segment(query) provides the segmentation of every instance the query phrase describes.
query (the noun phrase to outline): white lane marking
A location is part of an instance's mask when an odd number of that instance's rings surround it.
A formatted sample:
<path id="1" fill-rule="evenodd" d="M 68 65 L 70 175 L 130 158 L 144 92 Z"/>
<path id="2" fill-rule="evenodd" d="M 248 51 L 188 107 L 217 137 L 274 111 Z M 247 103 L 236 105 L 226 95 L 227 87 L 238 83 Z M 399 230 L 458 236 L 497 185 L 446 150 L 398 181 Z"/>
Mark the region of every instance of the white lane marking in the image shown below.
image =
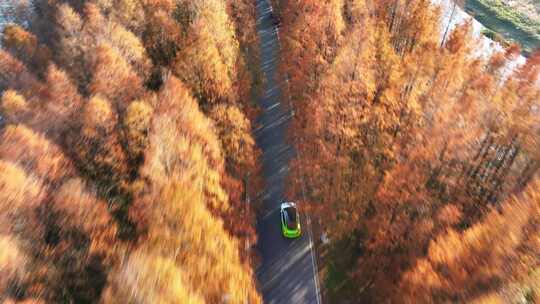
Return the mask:
<path id="1" fill-rule="evenodd" d="M 308 215 L 307 219 L 309 228 L 308 231 L 309 241 L 310 245 L 309 246 L 311 255 L 312 263 L 313 274 L 314 276 L 315 287 L 317 302 L 319 304 L 321 303 L 319 287 L 318 272 L 318 267 L 316 259 L 314 255 L 315 248 L 314 247 L 312 239 L 311 222 L 309 215 Z"/>
<path id="2" fill-rule="evenodd" d="M 268 111 L 269 111 L 279 106 L 280 104 L 280 102 L 277 102 L 275 103 L 265 109 Z"/>
<path id="3" fill-rule="evenodd" d="M 319 285 L 318 270 L 318 266 L 317 261 L 315 257 L 315 248 L 313 244 L 312 235 L 312 230 L 311 219 L 309 215 L 306 216 L 308 227 L 308 234 L 310 251 L 311 255 L 313 274 L 316 294 L 317 304 L 321 304 L 320 292 Z M 303 177 L 304 176 L 300 176 L 301 182 L 302 194 L 304 201 L 307 201 L 306 198 L 305 181 Z M 300 152 L 298 149 L 298 157 L 300 157 Z"/>

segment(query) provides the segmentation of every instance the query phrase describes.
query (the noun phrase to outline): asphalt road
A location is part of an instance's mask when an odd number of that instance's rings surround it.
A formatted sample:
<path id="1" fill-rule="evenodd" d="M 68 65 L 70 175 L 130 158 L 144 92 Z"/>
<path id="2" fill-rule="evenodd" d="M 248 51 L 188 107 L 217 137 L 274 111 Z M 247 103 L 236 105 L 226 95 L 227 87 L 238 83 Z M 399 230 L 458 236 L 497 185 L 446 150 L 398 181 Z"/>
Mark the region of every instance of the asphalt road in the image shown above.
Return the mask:
<path id="1" fill-rule="evenodd" d="M 265 190 L 263 194 L 263 207 L 257 222 L 258 242 L 258 250 L 263 262 L 257 270 L 257 276 L 264 303 L 271 304 L 292 304 L 303 303 L 316 304 L 321 303 L 316 275 L 316 261 L 312 250 L 311 233 L 308 227 L 306 217 L 301 214 L 303 233 L 301 237 L 293 240 L 285 239 L 281 234 L 280 227 L 279 206 L 282 201 L 292 199 L 284 197 L 284 185 L 288 170 L 289 161 L 296 154 L 286 141 L 286 130 L 292 114 L 283 104 L 282 91 L 280 86 L 282 82 L 276 80 L 284 78 L 278 75 L 279 47 L 279 42 L 276 28 L 272 21 L 270 4 L 268 0 L 257 0 L 258 21 L 257 26 L 261 44 L 261 62 L 265 80 L 264 91 L 258 102 L 263 110 L 258 122 L 261 126 L 255 133 L 258 145 L 263 150 L 263 171 L 265 179 Z"/>

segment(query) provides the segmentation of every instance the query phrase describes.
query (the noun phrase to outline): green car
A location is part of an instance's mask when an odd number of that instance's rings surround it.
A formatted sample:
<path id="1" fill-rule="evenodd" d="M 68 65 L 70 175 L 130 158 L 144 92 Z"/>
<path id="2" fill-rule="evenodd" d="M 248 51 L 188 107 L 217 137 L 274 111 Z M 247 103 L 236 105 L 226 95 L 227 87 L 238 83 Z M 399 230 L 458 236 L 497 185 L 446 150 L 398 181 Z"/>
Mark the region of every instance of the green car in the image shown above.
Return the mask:
<path id="1" fill-rule="evenodd" d="M 281 204 L 280 210 L 281 222 L 281 228 L 283 236 L 287 238 L 297 238 L 301 236 L 301 230 L 299 214 L 295 204 L 291 202 L 286 202 Z"/>

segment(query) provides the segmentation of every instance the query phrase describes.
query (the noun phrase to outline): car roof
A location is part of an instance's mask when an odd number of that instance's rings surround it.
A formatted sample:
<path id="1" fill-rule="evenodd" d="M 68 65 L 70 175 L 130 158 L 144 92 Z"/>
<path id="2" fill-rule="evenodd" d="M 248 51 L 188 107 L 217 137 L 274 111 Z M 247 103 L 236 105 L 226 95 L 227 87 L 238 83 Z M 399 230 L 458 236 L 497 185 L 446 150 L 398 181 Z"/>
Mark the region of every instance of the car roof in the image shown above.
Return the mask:
<path id="1" fill-rule="evenodd" d="M 294 207 L 295 209 L 296 205 L 294 202 L 285 202 L 281 204 L 281 209 L 284 209 L 290 207 Z"/>

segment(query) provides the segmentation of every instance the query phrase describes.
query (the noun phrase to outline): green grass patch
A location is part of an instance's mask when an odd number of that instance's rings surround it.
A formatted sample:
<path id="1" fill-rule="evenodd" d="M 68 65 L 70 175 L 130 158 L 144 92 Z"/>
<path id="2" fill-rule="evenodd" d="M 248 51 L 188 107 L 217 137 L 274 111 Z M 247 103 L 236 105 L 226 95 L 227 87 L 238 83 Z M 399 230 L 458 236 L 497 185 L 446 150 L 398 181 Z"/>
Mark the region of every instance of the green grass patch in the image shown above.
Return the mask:
<path id="1" fill-rule="evenodd" d="M 498 19 L 503 20 L 510 23 L 516 27 L 529 34 L 536 39 L 540 39 L 540 22 L 531 19 L 527 16 L 506 5 L 499 0 L 477 0 L 479 4 L 483 5 L 486 9 L 494 13 L 494 14 Z"/>
<path id="2" fill-rule="evenodd" d="M 476 19 L 489 29 L 483 31 L 484 35 L 491 38 L 496 38 L 494 40 L 508 45 L 512 40 L 520 44 L 525 54 L 527 54 L 531 52 L 540 45 L 540 22 L 531 18 L 524 14 L 498 0 L 468 0 L 465 7 L 466 10 L 474 15 Z M 496 32 L 500 37 L 494 34 Z"/>
<path id="3" fill-rule="evenodd" d="M 481 31 L 482 34 L 488 38 L 492 40 L 497 42 L 506 47 L 510 45 L 510 42 L 507 40 L 502 36 L 496 32 L 488 28 L 483 28 Z"/>
<path id="4" fill-rule="evenodd" d="M 354 235 L 339 240 L 337 240 L 324 247 L 321 253 L 321 258 L 323 266 L 321 269 L 322 273 L 323 283 L 325 298 L 329 303 L 339 303 L 345 300 L 353 300 L 357 291 L 357 287 L 348 274 L 352 271 L 357 259 L 361 254 L 358 249 L 358 238 Z"/>

